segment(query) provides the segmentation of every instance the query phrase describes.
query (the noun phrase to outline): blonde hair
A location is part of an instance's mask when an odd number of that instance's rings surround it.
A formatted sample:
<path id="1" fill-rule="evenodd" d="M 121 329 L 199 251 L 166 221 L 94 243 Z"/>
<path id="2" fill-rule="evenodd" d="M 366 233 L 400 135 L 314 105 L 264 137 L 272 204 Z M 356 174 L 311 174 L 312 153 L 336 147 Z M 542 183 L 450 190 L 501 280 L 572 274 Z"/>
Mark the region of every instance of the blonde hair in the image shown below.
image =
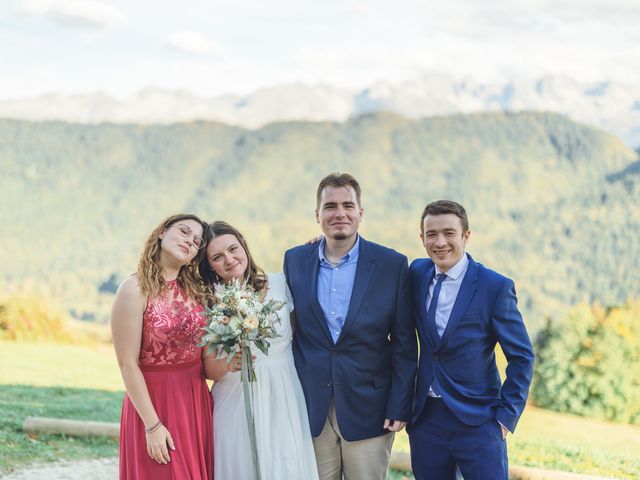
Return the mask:
<path id="1" fill-rule="evenodd" d="M 137 268 L 138 282 L 142 293 L 151 298 L 166 292 L 166 282 L 162 275 L 162 270 L 159 264 L 160 254 L 161 234 L 177 222 L 185 220 L 192 220 L 200 224 L 203 229 L 203 236 L 207 235 L 208 225 L 193 214 L 177 214 L 167 218 L 162 222 L 151 232 L 144 245 Z M 177 278 L 178 283 L 188 296 L 200 303 L 204 303 L 204 291 L 202 281 L 198 269 L 198 264 L 204 256 L 204 248 L 201 248 L 189 264 L 182 266 L 179 271 Z"/>

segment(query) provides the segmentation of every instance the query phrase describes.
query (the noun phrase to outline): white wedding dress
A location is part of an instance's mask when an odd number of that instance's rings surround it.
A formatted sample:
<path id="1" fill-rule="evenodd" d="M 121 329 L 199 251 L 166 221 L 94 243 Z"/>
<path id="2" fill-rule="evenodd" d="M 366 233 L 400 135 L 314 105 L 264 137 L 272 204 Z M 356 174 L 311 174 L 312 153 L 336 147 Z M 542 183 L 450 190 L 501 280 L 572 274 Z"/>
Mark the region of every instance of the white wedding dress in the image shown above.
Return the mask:
<path id="1" fill-rule="evenodd" d="M 293 303 L 283 274 L 269 274 L 267 298 L 288 302 L 279 312 L 280 323 L 275 326 L 280 337 L 270 340 L 271 345 L 267 357 L 253 345 L 252 351 L 256 358 L 254 363 L 257 380 L 251 384 L 253 395 L 253 407 L 261 480 L 317 480 L 318 474 L 305 401 L 295 367 L 291 347 L 292 333 L 289 311 L 293 311 Z M 215 480 L 251 480 L 255 478 L 246 419 L 243 390 L 240 372 L 227 374 L 213 385 L 214 475 Z"/>

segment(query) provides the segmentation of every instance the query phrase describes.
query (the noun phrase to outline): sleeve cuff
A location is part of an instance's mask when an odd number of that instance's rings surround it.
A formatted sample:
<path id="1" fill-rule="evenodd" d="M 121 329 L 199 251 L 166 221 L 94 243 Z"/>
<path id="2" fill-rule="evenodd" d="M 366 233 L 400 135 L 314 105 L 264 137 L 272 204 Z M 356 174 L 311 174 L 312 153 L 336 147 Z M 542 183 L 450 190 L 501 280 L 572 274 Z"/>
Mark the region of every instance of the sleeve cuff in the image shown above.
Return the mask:
<path id="1" fill-rule="evenodd" d="M 495 420 L 510 433 L 512 433 L 510 429 L 509 431 L 509 428 L 506 427 L 503 423 L 498 420 Z"/>

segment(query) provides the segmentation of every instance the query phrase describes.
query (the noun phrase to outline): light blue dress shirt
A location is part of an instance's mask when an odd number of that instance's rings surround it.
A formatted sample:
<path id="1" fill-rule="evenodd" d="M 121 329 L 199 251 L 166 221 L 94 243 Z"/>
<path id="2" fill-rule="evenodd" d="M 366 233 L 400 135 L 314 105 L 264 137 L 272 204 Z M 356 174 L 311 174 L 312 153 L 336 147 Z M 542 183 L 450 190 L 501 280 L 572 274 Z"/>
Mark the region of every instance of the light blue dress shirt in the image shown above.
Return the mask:
<path id="1" fill-rule="evenodd" d="M 337 264 L 331 263 L 324 255 L 325 241 L 324 237 L 319 246 L 319 259 L 320 265 L 318 279 L 317 297 L 324 314 L 333 342 L 336 343 L 342 330 L 348 311 L 358 262 L 360 237 L 358 236 L 354 245 L 350 251 L 341 258 Z"/>

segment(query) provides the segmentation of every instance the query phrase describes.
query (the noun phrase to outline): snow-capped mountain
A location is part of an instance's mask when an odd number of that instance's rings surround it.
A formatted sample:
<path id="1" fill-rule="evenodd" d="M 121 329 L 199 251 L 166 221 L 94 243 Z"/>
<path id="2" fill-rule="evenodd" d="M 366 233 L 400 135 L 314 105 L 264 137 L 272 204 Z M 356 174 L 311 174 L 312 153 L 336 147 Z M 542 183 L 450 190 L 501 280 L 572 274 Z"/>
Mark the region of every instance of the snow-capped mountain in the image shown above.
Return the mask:
<path id="1" fill-rule="evenodd" d="M 352 116 L 378 111 L 392 111 L 413 118 L 460 113 L 502 110 L 513 111 L 531 110 L 563 113 L 574 119 L 614 133 L 632 147 L 640 147 L 640 87 L 608 82 L 586 83 L 563 77 L 546 77 L 535 80 L 516 79 L 499 83 L 483 83 L 468 79 L 456 79 L 447 75 L 430 75 L 401 83 L 379 82 L 363 90 L 352 90 L 322 85 L 317 86 L 294 84 L 263 88 L 245 96 L 227 95 L 210 98 L 199 97 L 188 92 L 149 88 L 123 98 L 115 98 L 99 93 L 87 95 L 68 95 L 52 94 L 17 100 L 0 101 L 0 117 L 34 120 L 61 120 L 84 123 L 114 122 L 119 123 L 169 123 L 196 120 L 210 120 L 251 128 L 257 128 L 272 122 L 297 120 L 330 121 L 342 121 Z"/>

